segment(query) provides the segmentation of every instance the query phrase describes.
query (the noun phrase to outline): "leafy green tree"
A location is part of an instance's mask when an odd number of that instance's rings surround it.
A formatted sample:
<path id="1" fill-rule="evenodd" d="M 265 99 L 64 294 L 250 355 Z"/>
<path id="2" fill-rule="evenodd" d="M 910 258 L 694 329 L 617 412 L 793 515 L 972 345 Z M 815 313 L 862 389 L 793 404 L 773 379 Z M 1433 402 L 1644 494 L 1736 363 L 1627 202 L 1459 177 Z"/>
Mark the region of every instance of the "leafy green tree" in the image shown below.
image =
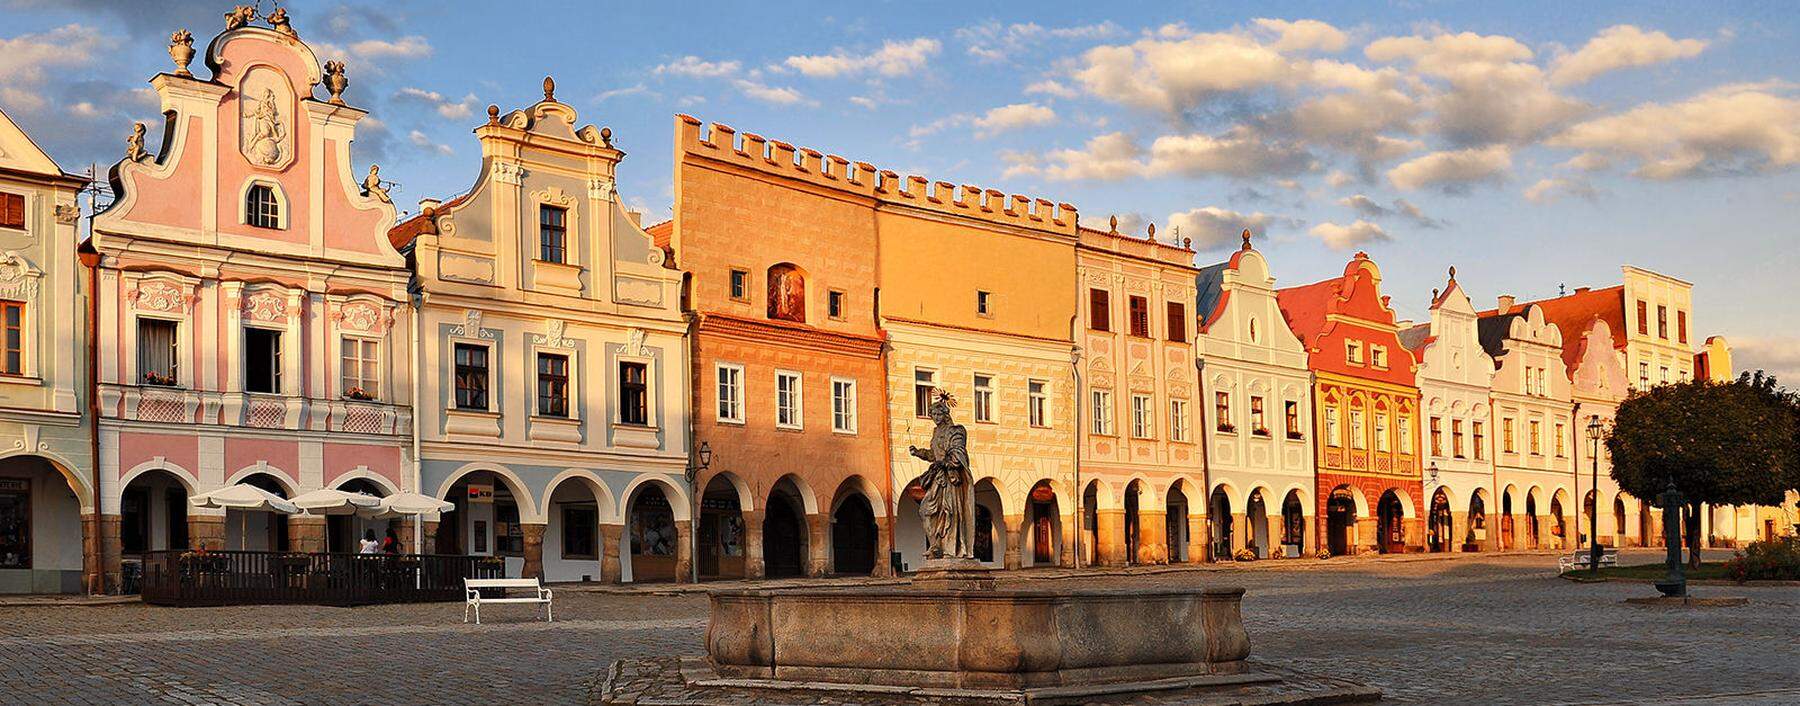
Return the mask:
<path id="1" fill-rule="evenodd" d="M 1612 457 L 1612 475 L 1623 491 L 1652 502 L 1671 480 L 1687 499 L 1684 522 L 1691 563 L 1698 564 L 1701 539 L 1697 519 L 1703 505 L 1782 504 L 1786 489 L 1792 486 L 1800 457 L 1799 410 L 1792 394 L 1776 385 L 1773 378 L 1758 374 L 1724 384 L 1701 380 L 1659 386 L 1634 393 L 1620 404 L 1614 425 L 1605 442 Z"/>

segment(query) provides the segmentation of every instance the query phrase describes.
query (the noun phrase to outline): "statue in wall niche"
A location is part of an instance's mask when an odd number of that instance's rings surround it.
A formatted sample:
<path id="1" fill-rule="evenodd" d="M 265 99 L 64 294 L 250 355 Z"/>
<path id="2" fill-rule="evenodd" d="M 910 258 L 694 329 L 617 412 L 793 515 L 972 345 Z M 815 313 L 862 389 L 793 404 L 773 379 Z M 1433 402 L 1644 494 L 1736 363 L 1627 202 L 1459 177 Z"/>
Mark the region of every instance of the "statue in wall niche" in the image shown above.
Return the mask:
<path id="1" fill-rule="evenodd" d="M 929 449 L 909 445 L 909 454 L 930 464 L 918 481 L 924 492 L 919 511 L 925 530 L 927 559 L 959 558 L 973 559 L 973 549 L 967 529 L 968 520 L 972 515 L 970 488 L 971 481 L 965 427 L 953 422 L 951 411 L 955 399 L 946 393 L 938 392 L 929 408 L 929 415 L 935 425 Z"/>
<path id="2" fill-rule="evenodd" d="M 286 129 L 281 119 L 277 95 L 272 88 L 265 88 L 263 96 L 256 101 L 256 106 L 252 115 L 248 143 L 250 155 L 264 165 L 276 165 L 282 160 L 282 147 L 286 137 Z"/>

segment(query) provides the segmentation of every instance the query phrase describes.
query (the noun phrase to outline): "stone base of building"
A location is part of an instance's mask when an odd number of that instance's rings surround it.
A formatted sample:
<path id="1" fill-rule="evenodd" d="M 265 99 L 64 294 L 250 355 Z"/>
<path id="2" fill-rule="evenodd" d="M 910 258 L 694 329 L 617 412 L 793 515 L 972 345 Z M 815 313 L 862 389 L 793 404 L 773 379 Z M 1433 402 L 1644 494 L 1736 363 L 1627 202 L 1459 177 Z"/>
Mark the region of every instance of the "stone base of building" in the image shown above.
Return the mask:
<path id="1" fill-rule="evenodd" d="M 594 682 L 586 703 L 607 706 L 644 703 L 721 706 L 796 706 L 826 703 L 850 703 L 889 706 L 958 706 L 1088 704 L 1219 706 L 1249 704 L 1274 706 L 1373 703 L 1381 700 L 1381 690 L 1360 683 L 1252 662 L 1243 674 L 1207 675 L 1085 686 L 1012 689 L 984 688 L 954 689 L 721 677 L 706 658 L 694 656 L 614 662 Z"/>

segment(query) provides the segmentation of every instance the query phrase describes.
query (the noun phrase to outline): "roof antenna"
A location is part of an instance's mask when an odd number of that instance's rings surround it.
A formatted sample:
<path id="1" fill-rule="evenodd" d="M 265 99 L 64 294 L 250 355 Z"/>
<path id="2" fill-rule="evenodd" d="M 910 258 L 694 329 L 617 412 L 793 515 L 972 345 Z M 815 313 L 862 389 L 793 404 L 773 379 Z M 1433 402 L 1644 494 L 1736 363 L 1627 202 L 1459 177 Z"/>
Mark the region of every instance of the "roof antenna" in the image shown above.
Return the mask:
<path id="1" fill-rule="evenodd" d="M 1566 295 L 1566 283 L 1559 283 L 1558 288 L 1559 286 L 1559 297 Z"/>

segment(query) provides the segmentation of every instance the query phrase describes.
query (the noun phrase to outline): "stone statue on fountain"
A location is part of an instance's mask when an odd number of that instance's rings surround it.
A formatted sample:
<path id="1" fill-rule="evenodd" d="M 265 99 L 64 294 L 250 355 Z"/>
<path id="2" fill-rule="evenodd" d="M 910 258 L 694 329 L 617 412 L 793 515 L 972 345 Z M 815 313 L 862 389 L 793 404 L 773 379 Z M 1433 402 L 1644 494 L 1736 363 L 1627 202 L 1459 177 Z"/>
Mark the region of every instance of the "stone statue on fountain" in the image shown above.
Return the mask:
<path id="1" fill-rule="evenodd" d="M 953 397 L 941 392 L 936 394 L 929 408 L 929 415 L 935 424 L 929 448 L 909 447 L 909 454 L 930 464 L 919 480 L 924 496 L 920 505 L 920 516 L 925 529 L 927 569 L 942 564 L 968 565 L 973 563 L 973 548 L 970 534 L 973 514 L 972 501 L 972 484 L 966 429 L 952 420 Z"/>

